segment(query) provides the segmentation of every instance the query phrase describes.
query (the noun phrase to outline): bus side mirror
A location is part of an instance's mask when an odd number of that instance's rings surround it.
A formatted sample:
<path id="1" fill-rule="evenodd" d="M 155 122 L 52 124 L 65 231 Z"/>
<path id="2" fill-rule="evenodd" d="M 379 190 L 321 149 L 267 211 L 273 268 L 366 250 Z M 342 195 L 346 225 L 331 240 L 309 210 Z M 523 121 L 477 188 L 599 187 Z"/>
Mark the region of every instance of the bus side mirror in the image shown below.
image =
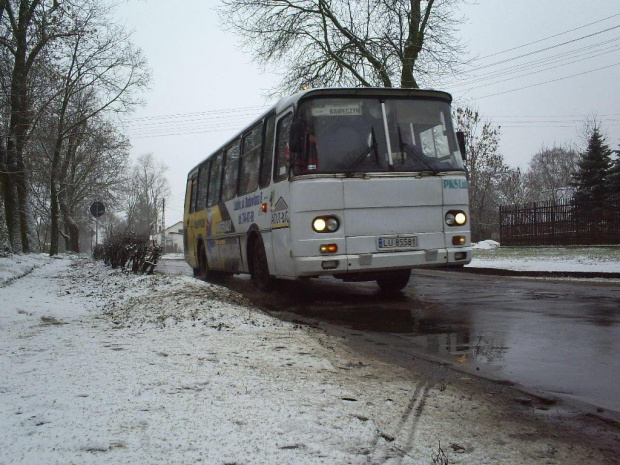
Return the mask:
<path id="1" fill-rule="evenodd" d="M 296 120 L 291 123 L 289 138 L 289 148 L 292 153 L 296 153 L 301 151 L 302 145 L 302 139 L 305 133 L 304 128 L 304 123 L 300 120 Z"/>
<path id="2" fill-rule="evenodd" d="M 456 134 L 459 147 L 463 161 L 464 163 L 467 159 L 466 142 L 465 137 L 465 133 L 462 131 L 457 131 Z"/>

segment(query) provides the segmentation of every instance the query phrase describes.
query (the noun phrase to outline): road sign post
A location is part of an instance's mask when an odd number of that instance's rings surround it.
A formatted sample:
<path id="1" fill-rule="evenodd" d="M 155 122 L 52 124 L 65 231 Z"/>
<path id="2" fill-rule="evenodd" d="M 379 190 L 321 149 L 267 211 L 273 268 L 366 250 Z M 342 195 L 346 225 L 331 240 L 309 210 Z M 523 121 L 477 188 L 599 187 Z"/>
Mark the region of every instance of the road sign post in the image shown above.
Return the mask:
<path id="1" fill-rule="evenodd" d="M 90 207 L 90 211 L 91 215 L 95 218 L 96 228 L 95 246 L 99 245 L 98 244 L 98 218 L 102 216 L 105 212 L 105 205 L 99 201 L 94 201 Z"/>

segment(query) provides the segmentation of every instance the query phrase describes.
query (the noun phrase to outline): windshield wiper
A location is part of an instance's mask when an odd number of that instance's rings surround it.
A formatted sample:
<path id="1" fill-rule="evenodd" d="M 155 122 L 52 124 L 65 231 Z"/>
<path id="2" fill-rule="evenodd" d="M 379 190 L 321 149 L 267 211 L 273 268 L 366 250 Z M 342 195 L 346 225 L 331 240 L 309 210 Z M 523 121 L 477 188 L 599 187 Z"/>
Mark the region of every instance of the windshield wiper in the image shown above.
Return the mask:
<path id="1" fill-rule="evenodd" d="M 424 155 L 417 153 L 413 147 L 403 141 L 400 126 L 397 125 L 398 135 L 400 148 L 401 152 L 405 152 L 409 156 L 421 162 L 435 175 L 440 172 L 428 162 L 424 159 Z M 404 165 L 404 158 L 403 163 Z"/>
<path id="2" fill-rule="evenodd" d="M 367 158 L 370 153 L 374 151 L 376 164 L 380 166 L 380 163 L 378 151 L 378 145 L 376 142 L 374 128 L 375 127 L 371 127 L 371 145 L 360 154 L 356 158 L 350 165 L 348 168 L 350 171 L 356 167 Z"/>

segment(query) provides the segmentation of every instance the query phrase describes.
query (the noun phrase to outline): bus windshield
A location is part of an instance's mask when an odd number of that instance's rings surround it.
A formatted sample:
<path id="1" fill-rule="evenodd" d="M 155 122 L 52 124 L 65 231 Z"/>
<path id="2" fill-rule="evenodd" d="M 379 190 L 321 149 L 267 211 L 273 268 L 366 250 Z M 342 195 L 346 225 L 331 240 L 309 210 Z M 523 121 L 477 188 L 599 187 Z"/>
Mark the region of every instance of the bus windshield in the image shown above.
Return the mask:
<path id="1" fill-rule="evenodd" d="M 292 149 L 293 174 L 298 175 L 320 173 L 342 173 L 347 174 L 381 172 L 429 172 L 433 174 L 446 171 L 463 171 L 464 167 L 452 124 L 449 104 L 440 100 L 400 99 L 381 99 L 368 97 L 318 98 L 301 102 L 295 122 L 297 126 L 294 136 L 297 140 Z"/>

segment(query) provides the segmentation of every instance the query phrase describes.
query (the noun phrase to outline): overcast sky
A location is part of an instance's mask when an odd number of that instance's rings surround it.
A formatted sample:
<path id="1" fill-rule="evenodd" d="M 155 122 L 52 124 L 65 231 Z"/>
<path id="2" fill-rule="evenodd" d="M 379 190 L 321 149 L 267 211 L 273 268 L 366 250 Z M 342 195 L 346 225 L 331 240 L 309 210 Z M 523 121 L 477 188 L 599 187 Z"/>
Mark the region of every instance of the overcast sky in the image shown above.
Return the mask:
<path id="1" fill-rule="evenodd" d="M 440 87 L 454 95 L 455 104 L 472 106 L 501 129 L 501 151 L 509 165 L 524 168 L 540 147 L 571 143 L 582 144 L 579 133 L 587 116 L 596 115 L 613 149 L 620 145 L 620 101 L 618 94 L 620 79 L 620 2 L 616 0 L 478 0 L 462 7 L 460 12 L 466 20 L 459 35 L 467 46 L 472 61 L 468 72 L 442 83 Z M 118 9 L 117 16 L 134 34 L 134 41 L 143 51 L 153 72 L 151 90 L 144 96 L 147 104 L 128 119 L 125 128 L 131 140 L 133 157 L 150 152 L 167 165 L 172 194 L 167 201 L 166 222 L 168 226 L 182 219 L 185 182 L 188 171 L 256 117 L 274 101 L 263 98 L 276 77 L 268 73 L 261 73 L 248 54 L 240 49 L 238 39 L 220 28 L 215 8 L 219 2 L 215 0 L 181 0 L 173 6 L 165 0 L 132 0 Z"/>

